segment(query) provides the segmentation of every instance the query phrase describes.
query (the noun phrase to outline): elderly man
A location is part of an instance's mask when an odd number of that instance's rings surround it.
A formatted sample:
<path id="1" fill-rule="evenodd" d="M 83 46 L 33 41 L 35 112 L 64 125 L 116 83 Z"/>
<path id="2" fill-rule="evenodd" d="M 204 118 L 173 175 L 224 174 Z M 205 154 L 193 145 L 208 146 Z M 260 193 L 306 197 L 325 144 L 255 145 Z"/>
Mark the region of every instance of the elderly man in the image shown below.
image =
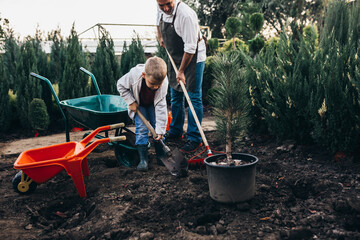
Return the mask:
<path id="1" fill-rule="evenodd" d="M 158 7 L 157 20 L 157 27 L 158 39 L 161 46 L 166 48 L 170 54 L 178 68 L 178 74 L 177 76 L 171 64 L 167 63 L 169 68 L 168 72 L 171 97 L 171 101 L 172 121 L 170 125 L 170 129 L 165 135 L 165 140 L 181 138 L 183 134 L 183 130 L 185 115 L 184 95 L 178 81 L 182 81 L 185 85 L 199 121 L 201 123 L 203 114 L 202 95 L 202 84 L 206 55 L 206 46 L 201 34 L 197 16 L 195 12 L 186 4 L 177 0 L 157 0 Z M 188 116 L 187 141 L 185 145 L 180 148 L 180 151 L 188 153 L 196 150 L 202 143 L 202 139 L 193 116 L 192 112 L 188 109 Z"/>

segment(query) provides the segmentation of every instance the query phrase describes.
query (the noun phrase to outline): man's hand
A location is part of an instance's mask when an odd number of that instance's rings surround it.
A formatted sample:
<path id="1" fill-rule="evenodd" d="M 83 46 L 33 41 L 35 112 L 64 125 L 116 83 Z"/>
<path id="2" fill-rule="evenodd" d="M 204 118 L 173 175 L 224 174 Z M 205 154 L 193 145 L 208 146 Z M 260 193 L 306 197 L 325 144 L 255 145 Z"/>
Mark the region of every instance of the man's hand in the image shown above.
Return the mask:
<path id="1" fill-rule="evenodd" d="M 158 134 L 156 137 L 156 138 L 153 139 L 157 141 L 158 141 L 163 138 L 163 135 L 162 134 Z"/>
<path id="2" fill-rule="evenodd" d="M 135 102 L 133 102 L 133 103 L 129 105 L 129 109 L 134 112 L 136 112 L 138 107 L 138 104 Z"/>
<path id="3" fill-rule="evenodd" d="M 164 48 L 165 48 L 165 45 L 163 41 L 162 37 L 158 39 L 159 43 L 160 46 Z"/>
<path id="4" fill-rule="evenodd" d="M 182 81 L 184 85 L 186 84 L 186 80 L 185 76 L 184 71 L 179 70 L 178 74 L 176 78 L 177 81 L 180 85 L 180 81 Z"/>

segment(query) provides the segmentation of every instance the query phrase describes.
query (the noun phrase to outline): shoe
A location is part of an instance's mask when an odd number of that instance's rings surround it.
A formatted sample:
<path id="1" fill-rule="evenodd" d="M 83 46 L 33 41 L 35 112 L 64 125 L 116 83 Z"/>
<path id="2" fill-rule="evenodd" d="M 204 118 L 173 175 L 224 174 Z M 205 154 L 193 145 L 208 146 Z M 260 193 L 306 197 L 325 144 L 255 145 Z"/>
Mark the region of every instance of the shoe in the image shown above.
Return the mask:
<path id="1" fill-rule="evenodd" d="M 169 132 L 166 132 L 164 136 L 162 137 L 164 137 L 164 141 L 172 140 L 176 140 L 181 139 L 184 137 L 181 135 L 176 135 Z"/>
<path id="2" fill-rule="evenodd" d="M 196 150 L 201 146 L 202 146 L 202 142 L 188 141 L 187 142 L 184 146 L 180 148 L 180 151 L 186 153 L 194 152 Z"/>

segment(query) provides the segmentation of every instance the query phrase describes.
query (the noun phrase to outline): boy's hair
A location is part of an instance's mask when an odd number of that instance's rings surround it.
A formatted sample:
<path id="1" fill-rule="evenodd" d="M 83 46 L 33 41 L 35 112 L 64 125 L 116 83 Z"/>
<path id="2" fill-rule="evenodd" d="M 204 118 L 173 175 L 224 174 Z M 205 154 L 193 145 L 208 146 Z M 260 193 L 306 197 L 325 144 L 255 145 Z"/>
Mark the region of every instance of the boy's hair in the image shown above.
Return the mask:
<path id="1" fill-rule="evenodd" d="M 160 83 L 165 79 L 167 72 L 167 66 L 164 60 L 156 56 L 148 58 L 145 64 L 145 74 L 149 75 L 150 76 L 156 81 L 159 83 Z"/>

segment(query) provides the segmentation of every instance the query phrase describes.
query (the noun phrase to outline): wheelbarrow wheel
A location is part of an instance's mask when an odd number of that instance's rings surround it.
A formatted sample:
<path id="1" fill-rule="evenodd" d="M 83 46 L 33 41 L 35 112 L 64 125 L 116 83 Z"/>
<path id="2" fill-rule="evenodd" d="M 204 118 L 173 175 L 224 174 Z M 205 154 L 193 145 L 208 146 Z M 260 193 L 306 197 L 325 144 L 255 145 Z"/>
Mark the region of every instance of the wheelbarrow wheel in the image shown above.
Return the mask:
<path id="1" fill-rule="evenodd" d="M 12 186 L 15 192 L 22 194 L 29 194 L 35 191 L 37 187 L 38 184 L 35 182 L 29 177 L 21 171 L 15 175 L 15 176 L 12 181 Z"/>
<path id="2" fill-rule="evenodd" d="M 134 133 L 130 132 L 125 132 L 120 135 L 126 136 L 126 140 L 124 141 L 119 142 L 119 144 L 115 144 L 115 145 L 114 149 L 116 158 L 119 164 L 120 164 L 127 167 L 132 167 L 136 166 L 139 162 L 139 158 L 137 150 L 135 144 L 135 140 L 136 138 Z"/>

